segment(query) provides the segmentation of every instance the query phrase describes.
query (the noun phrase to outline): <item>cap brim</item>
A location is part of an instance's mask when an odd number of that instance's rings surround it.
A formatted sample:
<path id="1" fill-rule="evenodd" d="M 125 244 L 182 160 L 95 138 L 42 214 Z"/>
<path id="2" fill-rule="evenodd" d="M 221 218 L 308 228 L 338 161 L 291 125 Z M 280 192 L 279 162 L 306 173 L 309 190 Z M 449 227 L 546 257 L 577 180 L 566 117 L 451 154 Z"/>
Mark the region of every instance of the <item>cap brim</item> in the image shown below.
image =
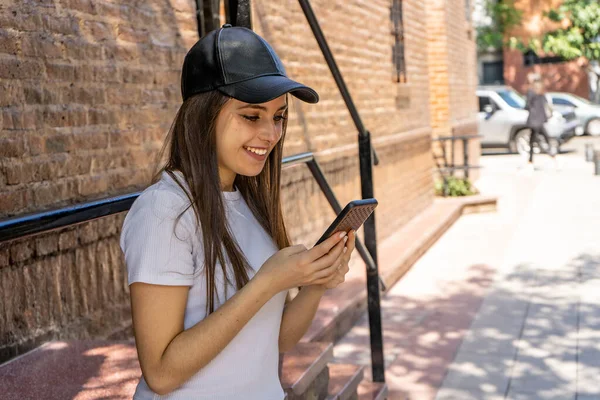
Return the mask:
<path id="1" fill-rule="evenodd" d="M 319 100 L 319 96 L 313 89 L 280 75 L 268 75 L 258 77 L 245 81 L 219 87 L 218 90 L 235 99 L 248 103 L 254 104 L 267 102 L 288 93 L 307 103 L 317 103 Z"/>

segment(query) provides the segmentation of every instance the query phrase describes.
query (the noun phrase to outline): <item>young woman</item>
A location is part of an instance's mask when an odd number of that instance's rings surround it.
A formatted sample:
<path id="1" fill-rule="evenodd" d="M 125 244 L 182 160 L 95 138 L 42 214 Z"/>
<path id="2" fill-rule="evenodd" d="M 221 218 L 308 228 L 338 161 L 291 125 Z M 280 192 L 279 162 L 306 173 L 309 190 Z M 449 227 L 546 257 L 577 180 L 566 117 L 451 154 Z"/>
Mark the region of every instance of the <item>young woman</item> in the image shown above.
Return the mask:
<path id="1" fill-rule="evenodd" d="M 319 97 L 313 90 L 287 78 L 281 62 L 267 42 L 249 29 L 225 26 L 203 37 L 186 55 L 182 72 L 183 103 L 176 116 L 167 140 L 167 162 L 154 183 L 140 195 L 125 218 L 121 239 L 129 278 L 133 324 L 142 376 L 133 399 L 211 399 L 282 400 L 284 395 L 278 376 L 279 353 L 292 349 L 309 327 L 323 293 L 343 282 L 354 246 L 355 232 L 340 232 L 310 250 L 301 245 L 290 246 L 283 219 L 280 201 L 280 181 L 283 140 L 285 135 L 289 93 L 309 103 L 316 103 Z M 286 302 L 288 289 L 303 288 L 292 301 Z"/>
<path id="2" fill-rule="evenodd" d="M 556 146 L 553 146 L 548 136 L 544 130 L 544 125 L 548 120 L 551 115 L 551 110 L 545 94 L 544 86 L 541 77 L 535 75 L 530 81 L 530 87 L 527 93 L 527 99 L 525 109 L 529 111 L 529 115 L 527 120 L 527 124 L 531 130 L 528 168 L 533 170 L 533 156 L 536 142 L 541 150 L 547 148 L 548 153 L 551 157 L 555 158 L 557 151 Z"/>

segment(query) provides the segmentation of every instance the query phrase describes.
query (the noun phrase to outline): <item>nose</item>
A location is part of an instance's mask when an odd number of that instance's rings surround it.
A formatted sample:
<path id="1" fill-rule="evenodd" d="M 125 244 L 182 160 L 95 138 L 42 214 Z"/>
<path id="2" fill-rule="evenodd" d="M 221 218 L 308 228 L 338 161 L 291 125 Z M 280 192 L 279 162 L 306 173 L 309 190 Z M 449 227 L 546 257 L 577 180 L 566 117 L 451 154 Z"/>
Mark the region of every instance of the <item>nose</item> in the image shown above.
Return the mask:
<path id="1" fill-rule="evenodd" d="M 266 123 L 261 127 L 259 135 L 259 139 L 269 142 L 270 146 L 274 145 L 280 138 L 281 134 L 281 127 L 273 121 L 269 122 L 271 123 Z"/>

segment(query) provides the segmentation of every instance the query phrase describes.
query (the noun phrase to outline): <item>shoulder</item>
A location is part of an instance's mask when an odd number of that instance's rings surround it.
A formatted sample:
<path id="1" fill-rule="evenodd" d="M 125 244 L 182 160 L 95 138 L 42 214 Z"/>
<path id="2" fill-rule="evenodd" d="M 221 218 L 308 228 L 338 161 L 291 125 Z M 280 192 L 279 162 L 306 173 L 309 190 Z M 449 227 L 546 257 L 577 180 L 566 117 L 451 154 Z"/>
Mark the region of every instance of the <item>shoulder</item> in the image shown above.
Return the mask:
<path id="1" fill-rule="evenodd" d="M 166 217 L 183 213 L 190 205 L 190 201 L 185 192 L 171 177 L 164 173 L 162 178 L 157 182 L 145 189 L 135 201 L 129 211 L 134 213 L 143 210 L 151 210 L 156 212 L 160 216 Z"/>
<path id="2" fill-rule="evenodd" d="M 177 229 L 182 229 L 191 233 L 195 230 L 195 216 L 190 201 L 185 192 L 170 176 L 163 174 L 162 178 L 157 182 L 145 189 L 133 203 L 125 219 L 123 226 L 123 233 L 134 228 L 134 230 L 152 226 L 157 227 L 174 227 L 173 223 L 178 220 Z"/>

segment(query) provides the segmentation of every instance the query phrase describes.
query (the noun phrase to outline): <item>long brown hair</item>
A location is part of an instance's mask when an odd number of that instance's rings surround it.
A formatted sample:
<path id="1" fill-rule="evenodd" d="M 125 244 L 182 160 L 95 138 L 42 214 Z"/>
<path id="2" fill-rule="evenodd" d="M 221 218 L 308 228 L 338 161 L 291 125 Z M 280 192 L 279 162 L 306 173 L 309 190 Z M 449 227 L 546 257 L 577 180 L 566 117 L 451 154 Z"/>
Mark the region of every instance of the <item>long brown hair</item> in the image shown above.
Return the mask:
<path id="1" fill-rule="evenodd" d="M 217 117 L 229 98 L 217 91 L 212 91 L 193 96 L 184 102 L 177 113 L 161 152 L 161 158 L 168 153 L 166 162 L 153 179 L 157 181 L 163 171 L 167 172 L 181 187 L 187 195 L 196 217 L 197 225 L 202 231 L 204 250 L 204 266 L 207 289 L 207 313 L 213 313 L 215 304 L 214 299 L 217 292 L 215 277 L 216 263 L 220 263 L 223 273 L 225 285 L 232 282 L 227 271 L 228 260 L 231 263 L 236 286 L 239 291 L 249 280 L 248 269 L 249 263 L 240 249 L 227 223 L 217 160 L 216 143 L 216 123 Z M 287 124 L 284 118 L 281 139 L 271 152 L 260 174 L 253 177 L 237 175 L 233 184 L 240 192 L 259 223 L 272 238 L 279 249 L 290 245 L 284 222 L 280 201 L 280 182 L 283 145 Z M 175 176 L 174 171 L 181 171 L 188 187 L 184 187 Z"/>

